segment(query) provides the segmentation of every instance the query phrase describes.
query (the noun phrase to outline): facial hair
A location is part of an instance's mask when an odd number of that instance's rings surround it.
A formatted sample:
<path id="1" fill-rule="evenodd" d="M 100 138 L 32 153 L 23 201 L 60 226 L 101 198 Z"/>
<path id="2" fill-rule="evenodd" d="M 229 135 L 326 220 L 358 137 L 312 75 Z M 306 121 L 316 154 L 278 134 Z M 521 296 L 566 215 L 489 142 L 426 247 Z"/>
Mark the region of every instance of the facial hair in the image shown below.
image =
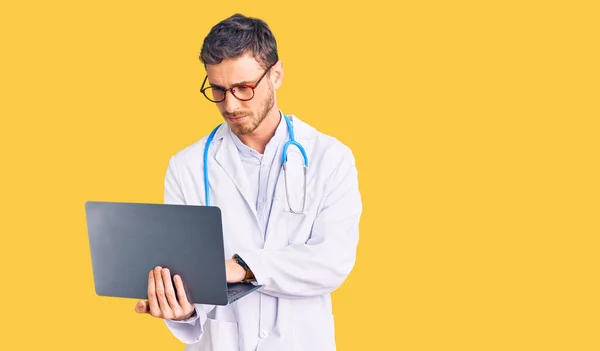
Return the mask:
<path id="1" fill-rule="evenodd" d="M 269 84 L 269 92 L 266 99 L 262 103 L 257 115 L 252 112 L 239 112 L 231 114 L 225 112 L 223 116 L 227 122 L 229 118 L 233 118 L 241 116 L 247 116 L 246 121 L 241 124 L 229 124 L 233 132 L 237 135 L 246 135 L 254 132 L 266 117 L 269 112 L 270 112 L 274 105 L 274 93 L 271 84 Z"/>

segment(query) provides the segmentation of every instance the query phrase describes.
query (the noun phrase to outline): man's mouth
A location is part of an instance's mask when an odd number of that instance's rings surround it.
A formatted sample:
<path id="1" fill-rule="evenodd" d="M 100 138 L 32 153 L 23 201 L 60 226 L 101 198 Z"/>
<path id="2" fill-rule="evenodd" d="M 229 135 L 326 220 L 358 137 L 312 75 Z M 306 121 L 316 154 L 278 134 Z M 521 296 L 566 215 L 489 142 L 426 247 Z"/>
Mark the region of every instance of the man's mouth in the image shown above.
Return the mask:
<path id="1" fill-rule="evenodd" d="M 246 118 L 248 116 L 244 115 L 243 116 L 229 117 L 227 118 L 231 121 L 235 123 L 235 122 L 239 122 Z"/>

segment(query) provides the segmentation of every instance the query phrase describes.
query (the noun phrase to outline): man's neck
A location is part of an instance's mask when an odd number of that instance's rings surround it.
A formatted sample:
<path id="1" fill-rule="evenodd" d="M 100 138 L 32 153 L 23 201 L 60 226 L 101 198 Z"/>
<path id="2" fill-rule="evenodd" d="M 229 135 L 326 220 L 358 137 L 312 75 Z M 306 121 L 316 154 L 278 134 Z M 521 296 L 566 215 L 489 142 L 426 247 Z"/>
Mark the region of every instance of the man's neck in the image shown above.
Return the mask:
<path id="1" fill-rule="evenodd" d="M 244 144 L 262 154 L 264 153 L 266 146 L 275 134 L 277 128 L 280 122 L 281 118 L 278 107 L 274 107 L 268 114 L 256 130 L 249 134 L 243 135 L 238 135 L 238 137 Z"/>

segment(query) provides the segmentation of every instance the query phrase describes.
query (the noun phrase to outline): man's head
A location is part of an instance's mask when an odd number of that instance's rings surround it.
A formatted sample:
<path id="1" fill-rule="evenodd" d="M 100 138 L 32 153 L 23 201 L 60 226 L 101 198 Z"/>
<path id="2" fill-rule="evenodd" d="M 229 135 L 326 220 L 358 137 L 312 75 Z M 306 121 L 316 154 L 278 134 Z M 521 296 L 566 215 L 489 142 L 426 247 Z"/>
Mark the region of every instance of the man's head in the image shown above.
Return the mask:
<path id="1" fill-rule="evenodd" d="M 278 58 L 277 47 L 275 39 L 267 24 L 259 19 L 247 17 L 237 14 L 224 20 L 213 27 L 205 39 L 201 50 L 200 59 L 204 64 L 207 74 L 203 87 L 206 97 L 216 102 L 220 112 L 236 134 L 240 135 L 252 133 L 261 123 L 276 107 L 275 90 L 280 87 L 283 76 L 283 67 Z"/>

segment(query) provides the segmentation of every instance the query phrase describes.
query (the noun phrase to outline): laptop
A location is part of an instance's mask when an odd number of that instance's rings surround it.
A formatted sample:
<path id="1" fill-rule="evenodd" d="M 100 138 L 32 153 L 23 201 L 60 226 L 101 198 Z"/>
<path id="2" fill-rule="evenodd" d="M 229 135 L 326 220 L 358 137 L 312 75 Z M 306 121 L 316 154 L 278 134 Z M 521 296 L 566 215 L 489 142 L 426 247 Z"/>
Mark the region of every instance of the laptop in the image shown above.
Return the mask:
<path id="1" fill-rule="evenodd" d="M 95 292 L 100 296 L 142 299 L 148 299 L 148 273 L 157 266 L 170 269 L 171 277 L 179 274 L 184 283 L 187 298 L 190 303 L 216 305 L 225 305 L 230 304 L 260 287 L 251 283 L 226 283 L 226 277 L 223 232 L 221 211 L 218 207 L 207 206 L 87 201 L 85 208 Z"/>

